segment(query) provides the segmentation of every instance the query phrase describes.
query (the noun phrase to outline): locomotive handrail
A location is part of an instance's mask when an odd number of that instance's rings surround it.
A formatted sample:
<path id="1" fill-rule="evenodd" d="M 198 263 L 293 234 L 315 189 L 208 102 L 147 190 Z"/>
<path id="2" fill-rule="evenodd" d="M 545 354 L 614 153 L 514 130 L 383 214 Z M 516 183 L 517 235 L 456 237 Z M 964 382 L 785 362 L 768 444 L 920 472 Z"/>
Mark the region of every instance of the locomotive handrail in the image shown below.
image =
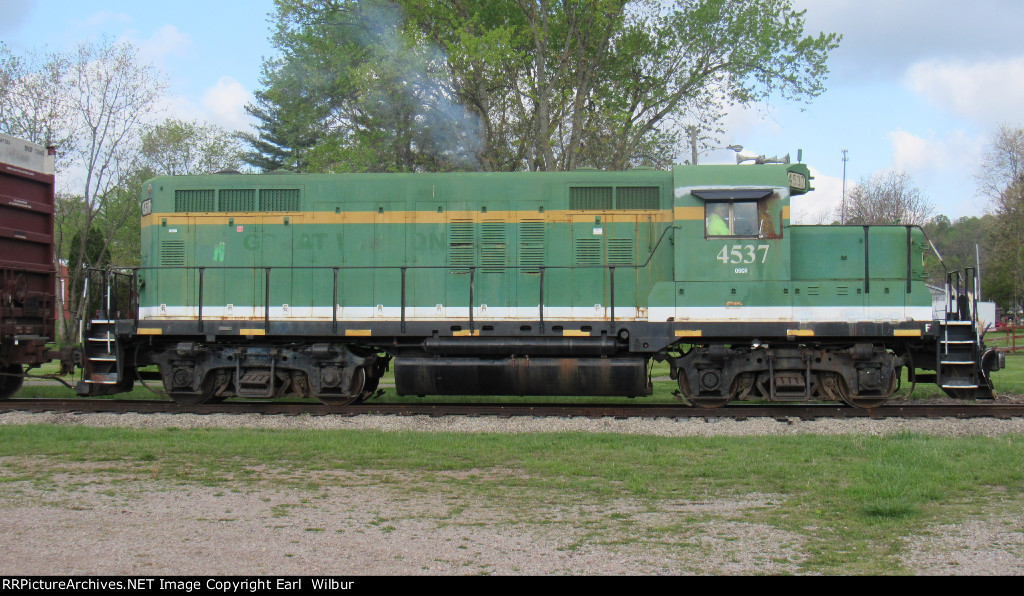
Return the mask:
<path id="1" fill-rule="evenodd" d="M 145 283 L 140 273 L 151 271 L 180 270 L 197 272 L 197 328 L 200 333 L 204 331 L 203 308 L 205 284 L 207 271 L 224 271 L 231 270 L 254 271 L 263 270 L 265 278 L 263 298 L 264 314 L 264 331 L 269 332 L 271 320 L 270 311 L 271 270 L 302 271 L 332 271 L 333 276 L 332 315 L 332 331 L 336 334 L 338 327 L 337 310 L 339 271 L 400 271 L 400 312 L 401 332 L 405 333 L 407 317 L 407 280 L 408 270 L 469 270 L 469 318 L 470 334 L 476 330 L 474 312 L 476 271 L 481 265 L 458 266 L 446 265 L 406 265 L 281 266 L 241 266 L 171 265 L 98 268 L 89 268 L 89 273 L 101 273 L 104 277 L 104 297 L 107 303 L 104 313 L 113 313 L 109 305 L 113 293 L 113 303 L 117 304 L 117 283 L 112 289 L 107 276 L 128 275 L 132 281 L 129 287 L 129 309 L 132 314 L 133 325 L 137 330 L 139 318 L 139 298 L 140 282 Z M 678 226 L 667 226 L 643 263 L 633 264 L 583 265 L 515 265 L 487 266 L 486 269 L 505 270 L 522 270 L 539 273 L 539 300 L 538 311 L 540 330 L 544 334 L 544 308 L 546 270 L 581 270 L 585 269 L 608 270 L 609 279 L 609 317 L 611 333 L 615 334 L 615 269 L 622 268 L 636 270 L 647 268 L 670 230 L 678 229 Z M 120 314 L 119 304 L 116 313 Z"/>

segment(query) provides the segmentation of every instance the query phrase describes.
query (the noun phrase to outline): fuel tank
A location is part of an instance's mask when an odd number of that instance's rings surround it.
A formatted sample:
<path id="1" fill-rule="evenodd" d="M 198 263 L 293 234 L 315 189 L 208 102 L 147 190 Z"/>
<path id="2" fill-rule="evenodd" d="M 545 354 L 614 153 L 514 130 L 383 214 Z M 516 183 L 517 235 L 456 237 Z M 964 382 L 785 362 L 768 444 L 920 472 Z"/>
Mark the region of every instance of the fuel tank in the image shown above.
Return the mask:
<path id="1" fill-rule="evenodd" d="M 529 357 L 521 356 L 478 358 L 399 356 L 393 362 L 398 395 L 468 395 L 549 396 L 562 395 L 625 396 L 629 397 L 652 394 L 646 370 L 647 359 L 635 357 L 592 358 L 588 357 Z"/>

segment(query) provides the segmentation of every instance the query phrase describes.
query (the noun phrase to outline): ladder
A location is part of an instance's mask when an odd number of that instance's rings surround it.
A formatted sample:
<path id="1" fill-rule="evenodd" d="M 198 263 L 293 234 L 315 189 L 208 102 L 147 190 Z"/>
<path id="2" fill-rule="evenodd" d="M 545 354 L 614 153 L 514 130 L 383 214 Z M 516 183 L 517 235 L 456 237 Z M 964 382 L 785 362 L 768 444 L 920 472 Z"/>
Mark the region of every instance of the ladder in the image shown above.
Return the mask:
<path id="1" fill-rule="evenodd" d="M 80 395 L 103 395 L 115 393 L 124 378 L 123 363 L 123 350 L 117 338 L 116 329 L 116 321 L 105 319 L 92 319 L 88 325 L 88 334 L 83 341 L 84 371 L 83 379 L 76 387 L 76 392 Z"/>
<path id="2" fill-rule="evenodd" d="M 994 399 L 993 387 L 988 375 L 982 368 L 983 346 L 980 336 L 976 299 L 977 291 L 977 279 L 972 268 L 966 268 L 964 278 L 965 289 L 961 287 L 959 272 L 952 272 L 947 277 L 947 304 L 945 320 L 939 322 L 936 365 L 936 381 L 940 388 L 952 397 L 960 399 Z"/>

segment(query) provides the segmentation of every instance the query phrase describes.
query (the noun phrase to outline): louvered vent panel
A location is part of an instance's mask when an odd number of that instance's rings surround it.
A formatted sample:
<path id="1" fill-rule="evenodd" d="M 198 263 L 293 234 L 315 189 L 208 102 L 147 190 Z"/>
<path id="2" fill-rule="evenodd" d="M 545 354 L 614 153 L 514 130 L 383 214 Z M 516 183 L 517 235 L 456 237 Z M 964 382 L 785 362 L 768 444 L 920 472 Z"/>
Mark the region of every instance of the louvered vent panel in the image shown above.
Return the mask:
<path id="1" fill-rule="evenodd" d="M 612 187 L 570 187 L 570 209 L 577 210 L 608 210 L 612 209 L 613 203 L 613 191 Z"/>
<path id="2" fill-rule="evenodd" d="M 259 192 L 259 210 L 263 212 L 296 211 L 300 210 L 300 193 L 299 189 L 261 189 Z"/>
<path id="3" fill-rule="evenodd" d="M 175 212 L 206 212 L 215 211 L 216 207 L 215 202 L 215 191 L 211 189 L 207 190 L 188 190 L 183 189 L 175 191 Z"/>
<path id="4" fill-rule="evenodd" d="M 641 210 L 655 210 L 659 209 L 659 187 L 627 187 L 616 187 L 616 209 Z"/>
<path id="5" fill-rule="evenodd" d="M 452 220 L 448 226 L 448 236 L 449 264 L 453 267 L 468 267 L 474 265 L 475 257 L 475 240 L 474 225 L 472 220 Z M 468 269 L 453 269 L 450 273 L 459 274 L 468 274 Z"/>
<path id="6" fill-rule="evenodd" d="M 506 228 L 504 221 L 484 221 L 481 227 L 481 263 L 484 272 L 493 273 L 502 273 L 506 262 L 507 247 Z"/>
<path id="7" fill-rule="evenodd" d="M 632 239 L 625 238 L 623 239 L 610 239 L 608 242 L 608 265 L 633 265 L 635 256 L 634 243 Z"/>
<path id="8" fill-rule="evenodd" d="M 248 212 L 255 211 L 256 205 L 256 191 L 253 189 L 221 189 L 218 194 L 218 210 L 224 212 Z"/>
<path id="9" fill-rule="evenodd" d="M 161 246 L 160 262 L 161 266 L 184 266 L 186 257 L 185 242 L 181 240 L 166 240 L 161 242 Z"/>
<path id="10" fill-rule="evenodd" d="M 521 267 L 529 267 L 529 269 L 522 269 L 521 272 L 529 274 L 539 274 L 539 268 L 544 262 L 544 220 L 525 220 L 520 223 L 519 231 L 520 235 L 519 258 Z"/>
<path id="11" fill-rule="evenodd" d="M 575 264 L 587 266 L 592 265 L 603 265 L 602 247 L 599 239 L 582 238 L 584 239 L 576 239 L 575 246 Z"/>

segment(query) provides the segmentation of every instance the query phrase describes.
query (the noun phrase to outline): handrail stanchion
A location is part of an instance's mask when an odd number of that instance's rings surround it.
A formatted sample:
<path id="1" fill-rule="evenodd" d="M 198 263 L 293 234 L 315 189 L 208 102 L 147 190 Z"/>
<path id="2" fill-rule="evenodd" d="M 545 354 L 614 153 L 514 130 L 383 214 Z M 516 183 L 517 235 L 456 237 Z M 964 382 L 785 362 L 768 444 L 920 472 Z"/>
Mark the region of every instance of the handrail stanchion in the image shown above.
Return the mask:
<path id="1" fill-rule="evenodd" d="M 131 285 L 129 293 L 129 302 L 128 309 L 132 315 L 133 323 L 133 329 L 137 331 L 139 318 L 139 306 L 141 302 L 141 298 L 139 294 L 138 281 L 138 276 L 139 272 L 137 268 L 132 268 L 131 279 Z"/>
<path id="2" fill-rule="evenodd" d="M 615 290 L 615 279 L 614 281 L 615 266 L 609 266 L 610 278 L 610 314 L 611 334 L 615 335 L 615 298 L 614 294 Z"/>
<path id="3" fill-rule="evenodd" d="M 476 267 L 471 265 L 470 270 L 469 299 L 469 326 L 470 335 L 472 336 L 474 329 L 474 316 L 473 312 L 474 304 L 475 276 Z"/>
<path id="4" fill-rule="evenodd" d="M 333 288 L 331 309 L 332 311 L 332 334 L 337 334 L 338 326 L 337 316 L 338 304 L 338 279 L 339 267 L 333 267 Z"/>
<path id="5" fill-rule="evenodd" d="M 203 321 L 203 303 L 204 281 L 204 277 L 205 267 L 199 267 L 198 272 L 199 276 L 198 283 L 198 331 L 202 332 L 204 328 Z"/>
<path id="6" fill-rule="evenodd" d="M 540 265 L 539 272 L 540 270 L 539 289 L 539 318 L 540 316 L 539 327 L 540 333 L 544 334 L 545 330 L 544 315 L 544 288 L 546 267 Z"/>
<path id="7" fill-rule="evenodd" d="M 406 333 L 406 299 L 407 277 L 407 267 L 403 266 L 401 269 L 401 333 Z"/>
<path id="8" fill-rule="evenodd" d="M 270 292 L 270 275 L 271 267 L 265 267 L 265 294 L 264 298 L 265 304 L 265 312 L 264 331 L 269 334 L 270 312 L 269 294 Z"/>

